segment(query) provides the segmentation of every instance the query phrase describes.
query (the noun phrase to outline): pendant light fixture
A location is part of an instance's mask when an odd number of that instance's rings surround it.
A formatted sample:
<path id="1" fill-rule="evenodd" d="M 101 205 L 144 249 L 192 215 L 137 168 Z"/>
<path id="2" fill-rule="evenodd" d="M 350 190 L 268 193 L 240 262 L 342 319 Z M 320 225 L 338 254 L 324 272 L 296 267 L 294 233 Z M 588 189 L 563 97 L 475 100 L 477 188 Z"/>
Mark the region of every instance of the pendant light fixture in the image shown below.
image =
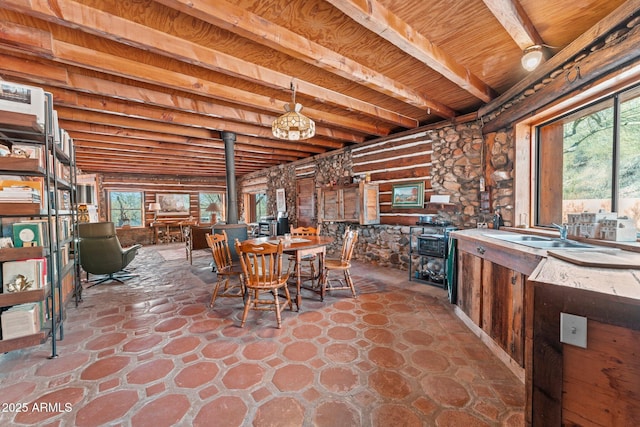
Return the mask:
<path id="1" fill-rule="evenodd" d="M 302 110 L 302 104 L 296 103 L 295 96 L 295 87 L 293 81 L 291 82 L 292 98 L 292 102 L 284 105 L 286 113 L 275 119 L 272 125 L 272 133 L 276 138 L 294 141 L 310 138 L 315 135 L 315 122 L 299 112 Z"/>

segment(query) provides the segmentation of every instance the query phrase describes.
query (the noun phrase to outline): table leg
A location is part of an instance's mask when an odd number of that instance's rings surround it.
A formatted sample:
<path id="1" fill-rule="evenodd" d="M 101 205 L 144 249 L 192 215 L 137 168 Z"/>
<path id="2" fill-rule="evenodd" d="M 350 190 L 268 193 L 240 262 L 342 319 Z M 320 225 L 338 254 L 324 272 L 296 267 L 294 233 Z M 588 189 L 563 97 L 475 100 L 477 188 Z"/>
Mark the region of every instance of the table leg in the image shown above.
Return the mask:
<path id="1" fill-rule="evenodd" d="M 325 293 L 324 279 L 325 281 L 325 267 L 324 269 L 325 256 L 326 250 L 322 250 L 318 255 L 318 262 L 319 274 L 318 278 L 320 289 L 320 293 L 321 301 L 325 300 L 324 299 Z"/>
<path id="2" fill-rule="evenodd" d="M 296 277 L 296 302 L 297 312 L 298 310 L 299 312 L 302 299 L 301 294 L 301 257 L 298 250 L 297 250 L 296 255 L 296 273 L 295 271 Z"/>

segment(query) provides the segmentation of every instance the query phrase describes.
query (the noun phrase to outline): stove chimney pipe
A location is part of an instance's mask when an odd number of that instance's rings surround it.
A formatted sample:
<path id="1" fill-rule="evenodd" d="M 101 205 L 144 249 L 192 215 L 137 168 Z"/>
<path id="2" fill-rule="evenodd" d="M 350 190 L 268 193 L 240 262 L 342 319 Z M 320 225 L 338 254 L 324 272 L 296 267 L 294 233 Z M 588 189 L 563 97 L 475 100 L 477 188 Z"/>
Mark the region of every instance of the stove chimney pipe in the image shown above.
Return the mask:
<path id="1" fill-rule="evenodd" d="M 236 133 L 224 131 L 220 133 L 225 145 L 226 184 L 227 192 L 227 213 L 226 224 L 238 224 L 238 210 L 237 195 L 235 175 L 234 146 L 236 139 Z"/>

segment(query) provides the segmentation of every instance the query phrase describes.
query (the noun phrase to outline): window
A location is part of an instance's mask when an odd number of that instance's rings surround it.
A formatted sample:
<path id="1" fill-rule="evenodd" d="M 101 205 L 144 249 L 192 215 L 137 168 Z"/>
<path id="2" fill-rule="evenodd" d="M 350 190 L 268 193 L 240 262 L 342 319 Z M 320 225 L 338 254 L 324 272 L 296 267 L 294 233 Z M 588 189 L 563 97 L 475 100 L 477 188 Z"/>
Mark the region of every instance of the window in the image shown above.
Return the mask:
<path id="1" fill-rule="evenodd" d="M 135 227 L 142 226 L 143 210 L 143 196 L 142 192 L 131 192 L 109 191 L 109 218 L 117 227 L 130 226 Z"/>
<path id="2" fill-rule="evenodd" d="M 640 229 L 640 86 L 614 95 L 544 124 L 536 128 L 537 142 L 538 174 L 536 224 L 542 226 L 554 223 L 566 222 L 568 213 L 608 211 L 617 212 L 619 216 L 626 216 L 636 220 L 636 226 Z"/>
<path id="3" fill-rule="evenodd" d="M 246 220 L 249 222 L 257 222 L 263 217 L 267 216 L 267 197 L 266 193 L 256 193 L 252 194 L 245 194 L 246 215 Z"/>
<path id="4" fill-rule="evenodd" d="M 210 192 L 201 192 L 199 195 L 199 221 L 203 223 L 207 223 L 211 222 L 212 216 L 215 212 L 218 221 L 225 221 L 226 216 L 224 211 L 225 205 L 224 193 Z M 212 209 L 219 209 L 216 211 Z"/>

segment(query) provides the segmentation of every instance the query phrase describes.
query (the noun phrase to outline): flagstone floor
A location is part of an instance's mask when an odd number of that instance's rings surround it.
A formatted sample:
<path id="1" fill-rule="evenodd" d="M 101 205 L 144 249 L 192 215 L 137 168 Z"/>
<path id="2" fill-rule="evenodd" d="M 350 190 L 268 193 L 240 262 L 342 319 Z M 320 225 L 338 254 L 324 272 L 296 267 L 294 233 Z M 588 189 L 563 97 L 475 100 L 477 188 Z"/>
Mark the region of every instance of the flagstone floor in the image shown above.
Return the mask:
<path id="1" fill-rule="evenodd" d="M 57 345 L 58 357 L 50 360 L 51 344 L 0 355 L 0 425 L 29 426 L 334 426 L 524 426 L 524 386 L 456 317 L 443 289 L 408 281 L 405 271 L 374 267 L 356 261 L 352 270 L 359 295 L 354 300 L 348 291 L 336 291 L 321 302 L 315 293 L 304 293 L 301 311 L 283 311 L 283 329 L 276 329 L 274 313 L 251 312 L 244 328 L 239 327 L 242 301 L 238 299 L 219 299 L 213 309 L 206 306 L 216 277 L 209 266 L 210 257 L 195 257 L 192 266 L 183 259 L 166 260 L 157 253 L 169 245 L 143 247 L 130 267 L 139 276 L 121 284 L 113 282 L 86 289 L 79 307 L 69 303 L 64 338 Z"/>

